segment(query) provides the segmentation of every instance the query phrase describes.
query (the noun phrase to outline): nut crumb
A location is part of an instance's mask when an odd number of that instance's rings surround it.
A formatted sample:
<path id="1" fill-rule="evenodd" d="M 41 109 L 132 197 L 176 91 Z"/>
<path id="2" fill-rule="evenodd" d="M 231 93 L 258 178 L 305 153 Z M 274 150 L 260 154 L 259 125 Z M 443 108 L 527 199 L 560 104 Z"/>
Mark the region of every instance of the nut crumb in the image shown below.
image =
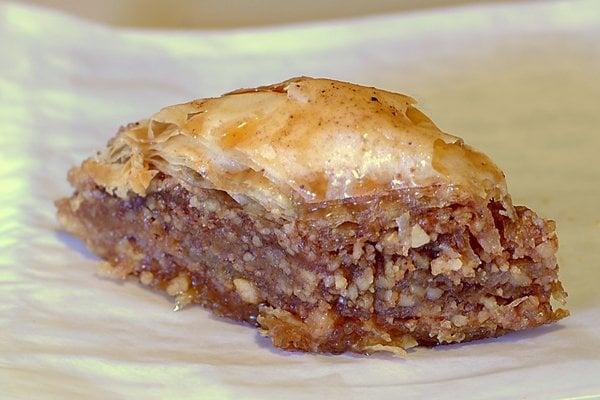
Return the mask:
<path id="1" fill-rule="evenodd" d="M 147 285 L 146 286 L 151 284 L 154 278 L 154 276 L 152 272 L 148 271 L 142 271 L 139 276 L 140 281 L 143 285 Z"/>
<path id="2" fill-rule="evenodd" d="M 251 253 L 249 252 L 245 252 L 242 258 L 244 262 L 250 262 L 254 260 L 255 258 L 255 256 Z"/>
<path id="3" fill-rule="evenodd" d="M 431 263 L 431 271 L 433 275 L 438 275 L 446 273 L 449 273 L 453 271 L 459 271 L 462 267 L 462 261 L 457 258 L 448 259 L 442 256 L 432 260 Z"/>
<path id="4" fill-rule="evenodd" d="M 363 243 L 359 241 L 356 241 L 353 246 L 352 257 L 355 261 L 360 259 L 364 252 L 363 249 Z"/>
<path id="5" fill-rule="evenodd" d="M 347 281 L 345 277 L 340 273 L 336 273 L 335 276 L 335 287 L 337 290 L 341 290 L 346 289 L 347 285 Z"/>
<path id="6" fill-rule="evenodd" d="M 418 248 L 430 242 L 431 239 L 419 224 L 414 224 L 411 230 L 411 248 Z"/>
<path id="7" fill-rule="evenodd" d="M 252 283 L 245 279 L 239 278 L 233 279 L 233 283 L 237 292 L 240 296 L 243 301 L 247 303 L 256 304 L 259 302 L 259 298 L 258 293 L 255 287 Z"/>
<path id="8" fill-rule="evenodd" d="M 458 314 L 453 316 L 452 316 L 451 320 L 453 324 L 457 327 L 459 327 L 466 326 L 468 322 L 468 318 L 463 315 Z"/>
<path id="9" fill-rule="evenodd" d="M 258 236 L 254 235 L 253 237 L 252 235 L 252 244 L 257 247 L 261 247 L 262 246 L 262 242 L 260 238 Z"/>
<path id="10" fill-rule="evenodd" d="M 176 296 L 176 304 L 173 310 L 175 311 L 179 311 L 192 302 L 193 298 L 192 292 L 188 290 L 188 291 L 182 293 Z"/>
<path id="11" fill-rule="evenodd" d="M 363 292 L 365 291 L 372 285 L 374 277 L 373 276 L 373 269 L 371 268 L 366 268 L 362 273 L 356 280 L 355 278 L 355 284 L 356 284 L 359 291 Z"/>
<path id="12" fill-rule="evenodd" d="M 426 297 L 430 300 L 436 300 L 440 298 L 442 296 L 443 292 L 441 289 L 434 287 L 428 287 L 426 291 Z"/>
<path id="13" fill-rule="evenodd" d="M 167 294 L 172 296 L 176 296 L 188 290 L 189 285 L 189 281 L 187 275 L 179 275 L 172 279 L 169 283 L 166 289 Z"/>
<path id="14" fill-rule="evenodd" d="M 395 346 L 379 344 L 375 344 L 377 345 L 372 345 L 366 346 L 360 349 L 361 350 L 368 354 L 379 352 L 387 352 L 401 358 L 406 358 L 408 353 L 407 354 L 406 350 L 399 346 Z"/>
<path id="15" fill-rule="evenodd" d="M 413 295 L 400 294 L 398 301 L 398 305 L 402 307 L 410 307 L 415 305 L 416 303 L 415 299 Z"/>

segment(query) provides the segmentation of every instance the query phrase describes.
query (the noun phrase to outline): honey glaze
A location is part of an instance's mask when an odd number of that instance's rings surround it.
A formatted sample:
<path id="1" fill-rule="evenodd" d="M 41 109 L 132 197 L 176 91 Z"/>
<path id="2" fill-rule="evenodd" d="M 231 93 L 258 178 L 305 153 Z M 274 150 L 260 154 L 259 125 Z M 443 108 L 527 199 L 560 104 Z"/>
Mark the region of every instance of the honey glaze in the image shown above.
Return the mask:
<path id="1" fill-rule="evenodd" d="M 204 123 L 204 119 L 206 110 L 200 110 L 192 112 L 187 114 L 186 119 L 185 129 L 181 129 L 183 134 L 188 134 L 192 136 L 196 136 L 202 133 Z"/>
<path id="2" fill-rule="evenodd" d="M 225 132 L 221 138 L 220 143 L 223 149 L 232 149 L 241 143 L 246 140 L 252 140 L 251 136 L 258 134 L 259 125 L 262 121 L 257 116 L 240 122 L 234 122 L 231 127 L 225 129 L 224 132 Z"/>
<path id="3" fill-rule="evenodd" d="M 356 196 L 363 196 L 372 195 L 377 193 L 382 192 L 389 188 L 389 184 L 385 183 L 369 177 L 366 177 L 361 179 L 354 181 L 350 187 L 350 191 Z"/>
<path id="4" fill-rule="evenodd" d="M 97 181 L 114 188 L 122 187 L 117 193 L 123 194 L 135 186 L 136 193 L 144 194 L 150 162 L 156 162 L 162 170 L 168 165 L 176 165 L 194 170 L 211 182 L 215 189 L 246 196 L 261 204 L 272 203 L 271 197 L 288 200 L 277 201 L 278 206 L 295 207 L 302 204 L 349 199 L 367 196 L 382 195 L 393 190 L 426 187 L 436 185 L 461 187 L 471 195 L 483 198 L 501 198 L 506 192 L 503 175 L 487 157 L 465 145 L 457 138 L 440 131 L 427 116 L 414 107 L 414 100 L 407 96 L 378 89 L 331 80 L 301 77 L 273 85 L 240 91 L 217 98 L 204 99 L 165 108 L 141 124 L 128 126 L 111 142 L 106 152 L 94 160 L 108 168 L 96 168 Z M 247 170 L 256 171 L 260 178 L 232 179 L 231 174 Z M 122 164 L 132 160 L 125 169 Z"/>
<path id="5" fill-rule="evenodd" d="M 475 193 L 484 198 L 491 194 L 495 198 L 500 200 L 506 192 L 506 188 L 504 175 L 487 156 L 473 149 L 461 140 L 451 143 L 447 143 L 442 140 L 438 139 L 434 141 L 432 164 L 433 168 L 459 185 Z"/>
<path id="6" fill-rule="evenodd" d="M 327 192 L 329 185 L 329 179 L 325 173 L 315 173 L 309 177 L 304 179 L 304 183 L 300 184 L 299 188 L 304 197 L 307 197 L 314 201 L 322 201 L 326 198 Z"/>

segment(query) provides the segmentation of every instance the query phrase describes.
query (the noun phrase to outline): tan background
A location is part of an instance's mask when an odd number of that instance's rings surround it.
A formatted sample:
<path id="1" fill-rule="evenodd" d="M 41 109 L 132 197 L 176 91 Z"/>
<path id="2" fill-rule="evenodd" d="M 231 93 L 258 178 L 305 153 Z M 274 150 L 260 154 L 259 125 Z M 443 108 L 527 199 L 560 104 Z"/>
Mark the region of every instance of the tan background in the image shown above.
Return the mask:
<path id="1" fill-rule="evenodd" d="M 102 1 L 52 0 L 20 0 L 20 2 L 48 6 L 90 19 L 118 26 L 155 27 L 168 28 L 196 28 L 213 29 L 286 23 L 339 18 L 432 8 L 477 3 L 497 3 L 503 0 L 380 0 L 376 1 L 354 0 L 338 0 L 334 1 L 320 0 L 293 1 L 271 0 L 176 0 L 172 1 L 158 0 L 108 0 Z"/>

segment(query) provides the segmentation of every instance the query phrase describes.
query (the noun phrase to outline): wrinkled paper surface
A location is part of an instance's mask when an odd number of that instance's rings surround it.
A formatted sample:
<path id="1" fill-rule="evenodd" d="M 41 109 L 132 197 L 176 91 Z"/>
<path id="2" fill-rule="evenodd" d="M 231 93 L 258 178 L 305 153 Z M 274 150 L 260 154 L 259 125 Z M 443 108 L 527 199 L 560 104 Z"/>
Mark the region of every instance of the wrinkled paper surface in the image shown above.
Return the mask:
<path id="1" fill-rule="evenodd" d="M 313 24 L 227 31 L 171 32 L 113 29 L 43 10 L 5 3 L 0 6 L 0 399 L 247 399 L 354 398 L 559 399 L 600 397 L 600 131 L 600 2 L 593 0 L 576 2 L 542 2 L 466 7 Z M 65 177 L 68 169 L 103 146 L 121 124 L 149 116 L 163 106 L 240 88 L 280 81 L 295 75 L 327 76 L 411 94 L 440 127 L 488 153 L 506 173 L 515 204 L 524 204 L 558 222 L 561 273 L 573 315 L 555 325 L 474 343 L 411 351 L 408 358 L 290 354 L 275 349 L 252 328 L 212 317 L 198 306 L 172 313 L 173 301 L 132 282 L 114 282 L 96 276 L 97 260 L 77 240 L 57 230 L 53 200 L 71 193 Z"/>

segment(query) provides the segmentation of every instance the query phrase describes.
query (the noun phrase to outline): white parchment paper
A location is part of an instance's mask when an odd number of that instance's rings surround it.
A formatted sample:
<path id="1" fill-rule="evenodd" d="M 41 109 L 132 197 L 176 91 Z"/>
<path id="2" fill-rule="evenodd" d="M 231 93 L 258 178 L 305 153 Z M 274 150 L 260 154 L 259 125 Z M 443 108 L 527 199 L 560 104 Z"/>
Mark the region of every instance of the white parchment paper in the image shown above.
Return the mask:
<path id="1" fill-rule="evenodd" d="M 108 28 L 47 11 L 8 3 L 0 3 L 0 399 L 349 399 L 353 398 L 558 399 L 584 399 L 600 397 L 600 77 L 600 1 L 542 2 L 467 7 L 334 22 L 233 31 L 191 32 L 138 31 Z M 66 170 L 105 144 L 120 124 L 146 117 L 163 106 L 244 87 L 271 83 L 297 75 L 327 76 L 411 94 L 440 127 L 485 151 L 504 169 L 516 204 L 524 204 L 558 222 L 561 272 L 572 316 L 556 325 L 475 343 L 414 350 L 406 360 L 380 355 L 371 357 L 292 354 L 276 350 L 252 328 L 214 318 L 197 306 L 173 313 L 171 300 L 131 282 L 117 283 L 95 276 L 96 259 L 77 240 L 57 230 L 53 200 L 71 193 L 65 178 Z"/>

